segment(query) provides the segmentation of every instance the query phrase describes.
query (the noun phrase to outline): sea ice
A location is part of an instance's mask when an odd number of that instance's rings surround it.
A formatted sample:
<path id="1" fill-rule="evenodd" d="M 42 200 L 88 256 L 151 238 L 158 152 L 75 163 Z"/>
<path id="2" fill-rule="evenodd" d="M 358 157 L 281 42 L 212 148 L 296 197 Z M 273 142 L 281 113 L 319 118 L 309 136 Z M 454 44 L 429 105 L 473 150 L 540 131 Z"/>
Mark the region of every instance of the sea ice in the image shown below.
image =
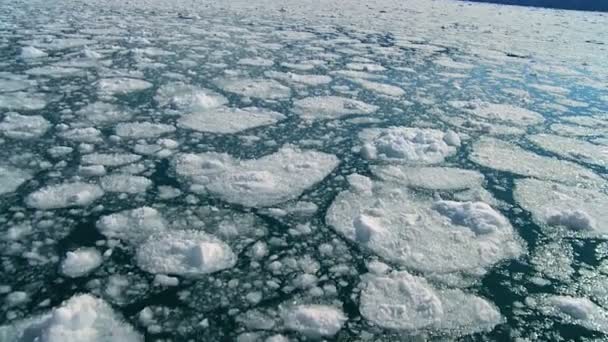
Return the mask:
<path id="1" fill-rule="evenodd" d="M 287 329 L 299 332 L 305 336 L 310 338 L 317 339 L 334 336 L 341 329 L 347 319 L 342 310 L 332 306 L 314 304 L 309 305 L 298 305 L 285 310 L 282 315 L 284 323 Z"/>
<path id="2" fill-rule="evenodd" d="M 104 192 L 98 185 L 80 182 L 73 182 L 46 186 L 28 195 L 25 201 L 27 205 L 34 208 L 46 210 L 73 207 L 84 207 L 89 205 L 104 195 Z"/>
<path id="3" fill-rule="evenodd" d="M 101 94 L 106 95 L 120 95 L 138 91 L 141 91 L 152 87 L 151 83 L 144 80 L 134 78 L 122 77 L 114 77 L 112 78 L 106 78 L 102 79 L 97 82 L 97 86 Z"/>
<path id="4" fill-rule="evenodd" d="M 135 209 L 127 210 L 103 216 L 97 221 L 96 226 L 100 233 L 108 238 L 115 239 L 120 239 L 136 245 L 144 241 L 153 234 L 162 232 L 166 230 L 166 221 L 156 209 L 149 207 L 141 207 Z"/>
<path id="5" fill-rule="evenodd" d="M 145 177 L 141 176 L 137 176 L 126 174 L 113 174 L 101 178 L 100 184 L 102 188 L 106 191 L 111 192 L 117 192 L 135 194 L 142 193 L 146 191 L 152 184 L 151 180 Z"/>
<path id="6" fill-rule="evenodd" d="M 145 122 L 129 122 L 127 123 L 120 123 L 116 125 L 115 130 L 116 134 L 121 137 L 129 139 L 133 139 L 152 138 L 170 133 L 175 132 L 176 129 L 173 125 L 157 123 Z"/>
<path id="7" fill-rule="evenodd" d="M 176 82 L 166 84 L 159 88 L 157 94 L 154 98 L 159 105 L 164 107 L 166 106 L 174 109 L 188 112 L 193 111 L 204 111 L 209 109 L 216 108 L 228 103 L 228 100 L 223 96 L 213 91 L 195 86 L 182 83 L 174 83 Z"/>
<path id="8" fill-rule="evenodd" d="M 314 120 L 337 119 L 347 115 L 359 115 L 370 114 L 376 111 L 378 108 L 377 106 L 368 104 L 364 102 L 343 97 L 333 96 L 320 96 L 316 97 L 309 97 L 297 100 L 294 101 L 294 112 L 306 120 Z"/>
<path id="9" fill-rule="evenodd" d="M 13 192 L 22 184 L 27 181 L 32 177 L 28 171 L 15 168 L 7 166 L 0 165 L 0 195 Z"/>
<path id="10" fill-rule="evenodd" d="M 4 119 L 0 123 L 0 131 L 4 136 L 15 139 L 21 139 L 25 140 L 30 139 L 37 138 L 45 134 L 51 125 L 50 122 L 40 115 L 33 115 L 29 116 L 25 115 L 21 115 L 13 112 L 5 113 Z"/>
<path id="11" fill-rule="evenodd" d="M 74 278 L 83 276 L 100 266 L 103 260 L 99 251 L 94 248 L 80 248 L 76 250 L 67 252 L 65 258 L 60 265 L 61 273 L 69 277 Z"/>
<path id="12" fill-rule="evenodd" d="M 291 89 L 281 84 L 274 80 L 268 79 L 249 79 L 227 78 L 214 80 L 216 84 L 225 91 L 238 94 L 243 96 L 270 100 L 283 99 L 291 96 Z"/>
<path id="13" fill-rule="evenodd" d="M 285 119 L 285 115 L 272 111 L 254 107 L 250 107 L 241 109 L 237 108 L 220 107 L 218 108 L 198 111 L 182 116 L 178 121 L 178 126 L 184 128 L 205 132 L 222 133 L 236 133 L 251 128 L 273 124 L 281 120 Z"/>

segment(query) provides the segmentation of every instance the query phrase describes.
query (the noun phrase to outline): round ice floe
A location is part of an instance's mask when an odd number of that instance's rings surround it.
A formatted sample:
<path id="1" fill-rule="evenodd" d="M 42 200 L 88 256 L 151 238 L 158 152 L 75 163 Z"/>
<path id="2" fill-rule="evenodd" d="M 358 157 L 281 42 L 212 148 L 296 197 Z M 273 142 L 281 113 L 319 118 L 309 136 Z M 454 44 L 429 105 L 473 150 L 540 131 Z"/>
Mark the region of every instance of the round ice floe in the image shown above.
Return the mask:
<path id="1" fill-rule="evenodd" d="M 495 122 L 501 122 L 514 125 L 526 126 L 538 124 L 544 122 L 544 117 L 540 114 L 533 111 L 507 104 L 498 104 L 475 101 L 464 102 L 460 101 L 451 101 L 450 104 L 455 107 L 465 110 L 467 112 L 479 117 Z"/>
<path id="2" fill-rule="evenodd" d="M 144 339 L 130 326 L 122 322 L 121 318 L 105 302 L 90 295 L 86 294 L 75 296 L 65 302 L 59 307 L 46 314 L 0 327 L 0 341 L 21 341 L 62 342 L 73 341 L 106 342 L 118 341 L 125 342 L 140 342 Z"/>
<path id="3" fill-rule="evenodd" d="M 152 184 L 151 180 L 145 177 L 141 176 L 136 176 L 128 174 L 114 174 L 103 177 L 100 182 L 101 187 L 106 191 L 111 192 L 118 192 L 134 194 L 141 193 L 145 192 Z"/>
<path id="4" fill-rule="evenodd" d="M 275 153 L 257 159 L 247 160 L 237 160 L 226 154 L 211 153 L 195 154 L 179 154 L 174 163 L 177 174 L 198 185 L 227 201 L 253 207 L 274 205 L 297 197 L 304 191 L 327 176 L 338 164 L 338 159 L 334 155 L 313 151 L 307 151 L 289 146 L 285 146 Z"/>
<path id="5" fill-rule="evenodd" d="M 359 135 L 363 145 L 361 152 L 365 158 L 373 160 L 377 159 L 382 160 L 418 164 L 432 164 L 442 162 L 446 157 L 455 153 L 457 148 L 460 144 L 460 139 L 454 139 L 453 134 L 448 134 L 438 130 L 434 129 L 403 127 L 393 127 L 384 129 L 373 128 L 363 130 Z"/>
<path id="6" fill-rule="evenodd" d="M 236 263 L 237 257 L 228 245 L 216 238 L 201 231 L 172 231 L 152 236 L 143 244 L 137 250 L 136 258 L 138 266 L 147 272 L 161 274 L 173 274 L 192 277 L 219 271 L 233 267 Z"/>
<path id="7" fill-rule="evenodd" d="M 28 180 L 32 177 L 28 171 L 22 170 L 7 166 L 0 165 L 0 195 L 7 193 L 13 192 L 22 184 Z"/>
<path id="8" fill-rule="evenodd" d="M 294 101 L 294 112 L 304 119 L 311 120 L 336 119 L 348 115 L 359 115 L 370 114 L 376 111 L 378 108 L 377 106 L 368 104 L 361 101 L 335 96 L 321 96 L 317 97 L 310 97 Z"/>
<path id="9" fill-rule="evenodd" d="M 270 100 L 287 98 L 291 96 L 291 89 L 281 84 L 274 80 L 268 79 L 241 79 L 225 78 L 223 79 L 219 79 L 214 82 L 225 91 L 238 94 L 243 96 Z"/>
<path id="10" fill-rule="evenodd" d="M 175 109 L 190 111 L 197 111 L 220 107 L 229 101 L 223 96 L 211 90 L 200 88 L 195 86 L 182 83 L 169 83 L 160 87 L 157 94 L 154 98 L 160 106 L 169 106 Z"/>
<path id="11" fill-rule="evenodd" d="M 38 115 L 27 116 L 12 112 L 8 112 L 0 123 L 0 131 L 4 136 L 15 139 L 30 139 L 39 137 L 45 134 L 50 127 L 50 122 L 43 117 Z"/>
<path id="12" fill-rule="evenodd" d="M 156 209 L 149 207 L 142 207 L 137 209 L 127 210 L 112 214 L 103 216 L 96 222 L 96 226 L 100 233 L 108 238 L 125 240 L 130 243 L 137 244 L 143 242 L 151 235 L 165 231 L 166 227 L 166 223 L 163 217 Z"/>
<path id="13" fill-rule="evenodd" d="M 105 124 L 109 123 L 129 120 L 132 116 L 131 112 L 121 109 L 117 106 L 106 102 L 95 102 L 84 107 L 77 111 L 77 115 L 81 118 L 93 124 Z"/>
<path id="14" fill-rule="evenodd" d="M 456 168 L 438 167 L 413 167 L 401 165 L 384 165 L 382 166 L 373 166 L 372 171 L 376 176 L 383 180 L 402 184 L 409 187 L 430 189 L 437 190 L 461 190 L 481 187 L 485 177 L 480 173 L 476 171 Z"/>
<path id="15" fill-rule="evenodd" d="M 0 108 L 5 108 L 9 110 L 38 110 L 42 109 L 47 106 L 47 102 L 41 94 L 34 94 L 22 92 L 11 92 L 13 93 L 0 94 Z"/>
<path id="16" fill-rule="evenodd" d="M 286 309 L 282 315 L 284 323 L 287 329 L 296 331 L 310 338 L 318 338 L 334 336 L 342 327 L 347 319 L 342 310 L 332 306 L 324 305 L 299 305 Z"/>
<path id="17" fill-rule="evenodd" d="M 61 273 L 69 277 L 74 278 L 83 276 L 100 266 L 103 260 L 99 251 L 94 248 L 81 248 L 74 251 L 67 252 L 65 258 L 60 265 Z"/>
<path id="18" fill-rule="evenodd" d="M 141 156 L 135 154 L 125 153 L 90 153 L 92 154 L 83 155 L 81 158 L 81 162 L 84 164 L 91 164 L 109 166 L 119 166 L 132 163 L 140 160 Z"/>
<path id="19" fill-rule="evenodd" d="M 153 87 L 151 83 L 144 80 L 134 78 L 122 77 L 115 77 L 113 78 L 106 78 L 102 79 L 97 82 L 97 86 L 100 93 L 106 95 L 126 94 L 132 92 L 144 90 Z"/>
<path id="20" fill-rule="evenodd" d="M 516 181 L 514 194 L 515 200 L 525 209 L 531 212 L 536 222 L 550 226 L 560 226 L 575 231 L 580 231 L 589 233 L 608 234 L 608 217 L 605 212 L 608 207 L 608 194 L 597 190 L 565 185 L 552 182 L 532 179 L 525 179 Z"/>
<path id="21" fill-rule="evenodd" d="M 157 123 L 145 122 L 131 122 L 127 123 L 120 123 L 116 125 L 115 129 L 116 135 L 124 138 L 131 139 L 154 138 L 166 134 L 174 132 L 176 129 L 173 125 Z"/>
<path id="22" fill-rule="evenodd" d="M 575 297 L 563 295 L 548 295 L 546 296 L 540 296 L 536 298 L 528 298 L 526 302 L 546 315 L 558 316 L 571 323 L 580 325 L 588 329 L 604 332 L 608 332 L 608 312 L 590 300 L 583 297 Z"/>
<path id="23" fill-rule="evenodd" d="M 395 272 L 385 276 L 365 275 L 361 285 L 362 289 L 359 308 L 363 317 L 374 324 L 386 328 L 405 331 L 411 335 L 425 331 L 446 332 L 464 334 L 489 330 L 503 321 L 500 313 L 495 306 L 483 298 L 455 289 L 438 290 L 428 283 L 424 278 L 413 276 L 405 272 Z"/>
<path id="24" fill-rule="evenodd" d="M 502 171 L 510 172 L 521 175 L 573 184 L 581 183 L 590 184 L 604 182 L 604 180 L 596 174 L 576 164 L 554 158 L 541 156 L 523 149 L 511 143 L 492 138 L 483 138 L 473 144 L 473 151 L 469 158 L 474 162 L 480 165 Z"/>
<path id="25" fill-rule="evenodd" d="M 255 107 L 243 108 L 244 109 L 222 107 L 219 108 L 196 112 L 182 116 L 178 121 L 178 126 L 184 128 L 190 129 L 203 132 L 224 133 L 234 133 L 256 127 L 273 124 L 281 120 L 286 119 L 284 115 L 276 112 Z"/>
<path id="26" fill-rule="evenodd" d="M 594 144 L 573 138 L 563 137 L 557 135 L 547 134 L 539 134 L 528 137 L 528 139 L 540 147 L 546 150 L 565 158 L 575 159 L 587 163 L 608 167 L 608 147 Z"/>
<path id="27" fill-rule="evenodd" d="M 443 274 L 457 272 L 472 274 L 482 273 L 493 265 L 504 260 L 517 257 L 523 252 L 523 248 L 512 227 L 504 216 L 484 202 L 464 202 L 435 200 L 411 193 L 400 184 L 388 182 L 374 182 L 370 191 L 361 191 L 358 186 L 340 193 L 329 208 L 326 217 L 326 222 L 341 234 L 369 249 L 385 259 L 421 272 Z"/>
<path id="28" fill-rule="evenodd" d="M 89 205 L 104 195 L 104 191 L 97 185 L 80 182 L 73 182 L 54 185 L 50 185 L 38 190 L 26 197 L 26 204 L 31 207 L 39 209 L 54 209 L 72 207 L 83 207 Z"/>

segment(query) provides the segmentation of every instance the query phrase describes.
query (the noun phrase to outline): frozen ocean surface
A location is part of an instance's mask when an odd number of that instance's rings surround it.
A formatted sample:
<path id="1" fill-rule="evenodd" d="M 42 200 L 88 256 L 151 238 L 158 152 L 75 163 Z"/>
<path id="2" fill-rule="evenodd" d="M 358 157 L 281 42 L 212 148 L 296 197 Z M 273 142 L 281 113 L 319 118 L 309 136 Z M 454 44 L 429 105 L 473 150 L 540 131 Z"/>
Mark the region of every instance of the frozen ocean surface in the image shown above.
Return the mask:
<path id="1" fill-rule="evenodd" d="M 608 339 L 608 37 L 608 15 L 439 0 L 216 1 L 20 0 L 0 4 L 0 342 L 165 341 L 317 341 L 602 341 Z"/>

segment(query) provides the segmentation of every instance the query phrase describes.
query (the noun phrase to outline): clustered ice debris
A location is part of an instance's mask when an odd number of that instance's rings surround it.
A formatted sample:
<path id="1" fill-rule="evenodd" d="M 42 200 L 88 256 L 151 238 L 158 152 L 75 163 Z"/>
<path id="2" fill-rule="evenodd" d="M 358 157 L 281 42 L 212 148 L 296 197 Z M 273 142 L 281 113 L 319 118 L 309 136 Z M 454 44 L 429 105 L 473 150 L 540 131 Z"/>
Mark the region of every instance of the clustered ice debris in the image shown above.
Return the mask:
<path id="1" fill-rule="evenodd" d="M 81 182 L 73 182 L 54 185 L 48 185 L 28 195 L 26 199 L 26 204 L 31 207 L 44 210 L 74 207 L 80 207 L 87 206 L 103 196 L 104 192 L 98 185 Z"/>
<path id="2" fill-rule="evenodd" d="M 207 191 L 229 202 L 255 207 L 274 205 L 297 197 L 304 191 L 325 178 L 339 163 L 338 158 L 330 154 L 309 150 L 304 150 L 291 146 L 284 146 L 275 153 L 251 160 L 238 160 L 227 154 L 213 153 L 191 154 L 179 154 L 174 160 L 176 173 L 194 184 L 190 189 L 194 191 Z"/>

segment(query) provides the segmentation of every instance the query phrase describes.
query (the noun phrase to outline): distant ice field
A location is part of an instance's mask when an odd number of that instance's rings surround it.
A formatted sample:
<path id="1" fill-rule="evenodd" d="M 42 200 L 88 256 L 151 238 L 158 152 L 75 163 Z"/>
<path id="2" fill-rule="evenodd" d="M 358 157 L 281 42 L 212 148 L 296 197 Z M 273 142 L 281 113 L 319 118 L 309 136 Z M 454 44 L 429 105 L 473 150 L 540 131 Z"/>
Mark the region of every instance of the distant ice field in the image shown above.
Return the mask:
<path id="1" fill-rule="evenodd" d="M 599 14 L 437 1 L 252 1 L 206 2 L 142 0 L 129 1 L 33 0 L 0 4 L 0 342 L 163 341 L 563 341 L 608 340 L 608 54 L 607 17 Z"/>

